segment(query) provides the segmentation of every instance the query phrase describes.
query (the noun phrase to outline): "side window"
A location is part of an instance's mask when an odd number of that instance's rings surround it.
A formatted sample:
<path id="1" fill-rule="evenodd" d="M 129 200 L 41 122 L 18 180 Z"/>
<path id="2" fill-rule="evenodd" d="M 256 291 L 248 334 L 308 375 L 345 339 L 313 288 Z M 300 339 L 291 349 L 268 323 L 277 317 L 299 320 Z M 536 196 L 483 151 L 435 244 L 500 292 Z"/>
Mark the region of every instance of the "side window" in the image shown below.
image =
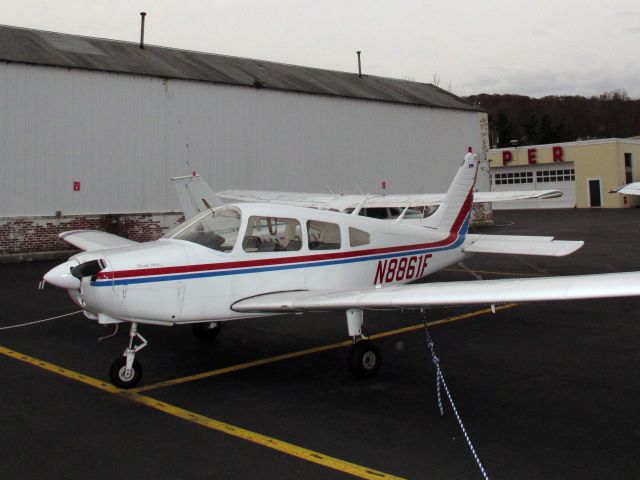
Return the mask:
<path id="1" fill-rule="evenodd" d="M 349 227 L 349 239 L 351 247 L 361 246 L 370 244 L 370 234 L 367 232 L 357 229 L 358 228 Z"/>
<path id="2" fill-rule="evenodd" d="M 298 220 L 289 218 L 263 217 L 261 216 L 253 216 L 249 218 L 246 232 L 242 244 L 244 251 L 251 252 L 297 251 L 301 249 L 301 227 Z"/>
<path id="3" fill-rule="evenodd" d="M 309 220 L 307 223 L 307 229 L 309 241 L 309 250 L 324 250 L 339 249 L 341 244 L 340 230 L 339 225 L 326 222 Z"/>

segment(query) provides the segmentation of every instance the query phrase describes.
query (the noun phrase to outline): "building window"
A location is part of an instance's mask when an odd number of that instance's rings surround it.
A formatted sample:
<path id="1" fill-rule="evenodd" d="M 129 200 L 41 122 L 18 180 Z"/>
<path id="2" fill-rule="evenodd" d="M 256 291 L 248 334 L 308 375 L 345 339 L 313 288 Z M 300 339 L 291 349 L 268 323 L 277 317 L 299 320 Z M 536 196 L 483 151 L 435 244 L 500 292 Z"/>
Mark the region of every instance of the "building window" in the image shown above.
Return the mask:
<path id="1" fill-rule="evenodd" d="M 533 183 L 533 172 L 522 172 L 518 172 L 498 173 L 493 174 L 492 178 L 494 185 L 520 184 Z"/>
<path id="2" fill-rule="evenodd" d="M 625 167 L 625 183 L 628 184 L 633 182 L 632 163 L 632 154 L 630 153 L 624 153 Z"/>
<path id="3" fill-rule="evenodd" d="M 536 182 L 541 183 L 557 182 L 570 181 L 575 181 L 575 169 L 558 169 L 556 170 L 545 170 L 536 172 Z"/>
<path id="4" fill-rule="evenodd" d="M 492 176 L 492 181 L 494 185 L 531 184 L 534 183 L 534 176 L 532 171 L 524 171 L 520 172 L 516 172 L 494 173 Z M 558 169 L 556 170 L 542 170 L 536 171 L 536 183 L 544 183 L 570 181 L 575 181 L 575 169 Z"/>

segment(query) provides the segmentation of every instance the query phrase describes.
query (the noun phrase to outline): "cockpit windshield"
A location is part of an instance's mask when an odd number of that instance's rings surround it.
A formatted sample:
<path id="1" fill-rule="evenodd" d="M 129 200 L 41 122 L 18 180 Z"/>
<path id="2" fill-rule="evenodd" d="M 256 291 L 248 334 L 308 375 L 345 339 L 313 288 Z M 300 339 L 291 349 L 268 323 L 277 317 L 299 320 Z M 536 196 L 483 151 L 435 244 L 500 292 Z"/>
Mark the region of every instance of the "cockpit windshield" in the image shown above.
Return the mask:
<path id="1" fill-rule="evenodd" d="M 237 240 L 241 219 L 240 211 L 233 207 L 222 207 L 212 211 L 206 215 L 201 217 L 190 226 L 171 237 L 177 239 L 193 242 L 218 251 L 225 252 L 230 252 L 233 248 Z"/>

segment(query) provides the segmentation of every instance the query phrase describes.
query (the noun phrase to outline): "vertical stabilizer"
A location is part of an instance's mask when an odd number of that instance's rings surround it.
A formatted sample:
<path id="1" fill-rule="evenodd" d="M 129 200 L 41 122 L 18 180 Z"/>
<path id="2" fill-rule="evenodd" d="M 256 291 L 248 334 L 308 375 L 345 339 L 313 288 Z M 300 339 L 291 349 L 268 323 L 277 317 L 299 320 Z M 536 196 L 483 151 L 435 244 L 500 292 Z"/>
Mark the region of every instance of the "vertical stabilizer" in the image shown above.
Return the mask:
<path id="1" fill-rule="evenodd" d="M 467 153 L 464 160 L 446 194 L 444 199 L 434 214 L 428 217 L 423 220 L 423 226 L 447 232 L 453 234 L 466 234 L 468 227 L 473 201 L 473 193 L 478 165 L 477 157 L 471 153 Z"/>
<path id="2" fill-rule="evenodd" d="M 171 183 L 174 185 L 181 207 L 186 219 L 191 218 L 201 212 L 210 208 L 223 205 L 224 203 L 213 191 L 210 187 L 199 175 L 195 173 L 189 176 L 177 177 L 171 179 Z"/>

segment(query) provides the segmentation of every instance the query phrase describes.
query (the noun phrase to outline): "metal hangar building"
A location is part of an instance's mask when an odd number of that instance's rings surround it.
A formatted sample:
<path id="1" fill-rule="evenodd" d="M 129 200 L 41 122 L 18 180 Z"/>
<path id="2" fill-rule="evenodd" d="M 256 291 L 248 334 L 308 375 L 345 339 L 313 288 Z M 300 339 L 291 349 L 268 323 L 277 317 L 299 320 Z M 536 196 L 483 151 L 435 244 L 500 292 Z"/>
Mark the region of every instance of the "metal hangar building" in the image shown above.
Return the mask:
<path id="1" fill-rule="evenodd" d="M 484 158 L 488 150 L 487 115 L 435 85 L 175 49 L 11 27 L 0 27 L 0 258 L 31 257 L 68 248 L 56 236 L 61 231 L 85 228 L 102 229 L 140 241 L 155 239 L 179 220 L 178 201 L 167 180 L 197 171 L 216 190 L 234 188 L 313 192 L 329 190 L 344 193 L 408 193 L 445 192 L 469 145 Z M 479 190 L 489 189 L 488 168 L 483 168 L 479 180 Z"/>

